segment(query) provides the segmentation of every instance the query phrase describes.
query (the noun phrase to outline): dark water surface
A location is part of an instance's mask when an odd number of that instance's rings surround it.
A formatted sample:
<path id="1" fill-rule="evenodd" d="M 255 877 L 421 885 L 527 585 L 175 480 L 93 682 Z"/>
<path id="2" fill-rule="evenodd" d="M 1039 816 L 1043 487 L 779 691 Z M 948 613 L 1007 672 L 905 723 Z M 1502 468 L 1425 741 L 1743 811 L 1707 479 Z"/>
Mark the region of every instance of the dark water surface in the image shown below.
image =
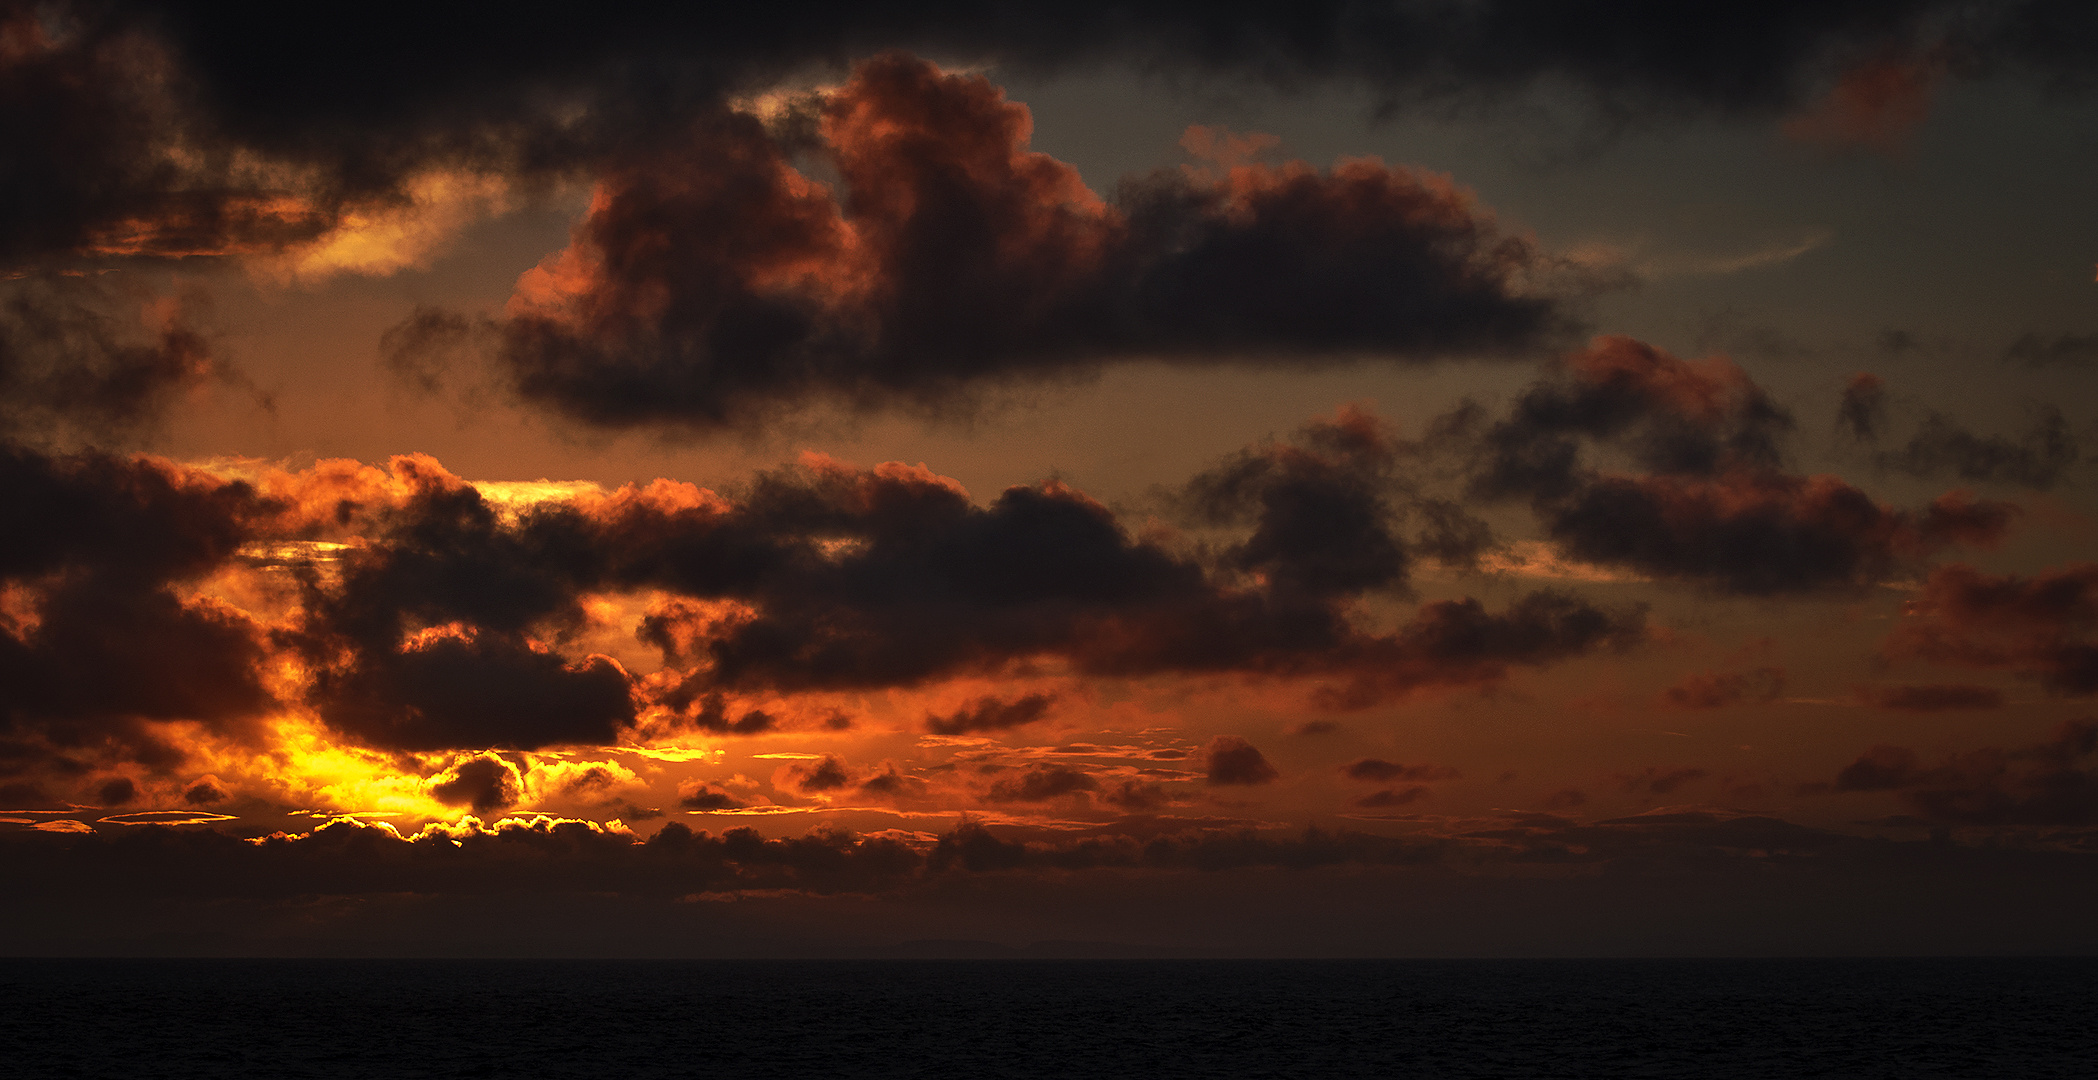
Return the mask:
<path id="1" fill-rule="evenodd" d="M 2098 1076 L 2098 959 L 1946 960 L 1331 961 L 760 961 L 0 960 L 0 1075 L 29 1077 L 216 1078 L 653 1077 L 1408 1077 L 2029 1078 Z"/>

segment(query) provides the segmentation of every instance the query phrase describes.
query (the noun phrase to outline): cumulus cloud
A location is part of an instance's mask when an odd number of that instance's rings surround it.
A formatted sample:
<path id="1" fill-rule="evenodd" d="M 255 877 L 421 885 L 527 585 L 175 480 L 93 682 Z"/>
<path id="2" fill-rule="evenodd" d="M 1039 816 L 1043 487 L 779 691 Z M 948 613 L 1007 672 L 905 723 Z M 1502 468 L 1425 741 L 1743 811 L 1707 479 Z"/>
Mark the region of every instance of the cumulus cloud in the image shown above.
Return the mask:
<path id="1" fill-rule="evenodd" d="M 692 810 L 715 810 L 739 808 L 745 805 L 742 800 L 712 784 L 696 780 L 689 780 L 680 783 L 678 791 L 679 807 Z"/>
<path id="2" fill-rule="evenodd" d="M 1220 735 L 1213 738 L 1204 750 L 1205 775 L 1209 784 L 1220 786 L 1253 786 L 1272 782 L 1280 778 L 1280 774 L 1257 748 L 1241 737 L 1229 735 Z"/>
<path id="3" fill-rule="evenodd" d="M 438 801 L 449 805 L 470 807 L 478 815 L 514 806 L 522 797 L 523 783 L 520 771 L 514 763 L 497 754 L 480 754 L 460 760 L 431 781 L 430 794 Z"/>
<path id="4" fill-rule="evenodd" d="M 270 506 L 253 487 L 152 458 L 89 454 L 56 457 L 0 442 L 0 500 L 13 522 L 0 545 L 0 684 L 9 688 L 0 700 L 0 774 L 49 770 L 77 776 L 103 763 L 135 762 L 158 774 L 179 766 L 187 756 L 169 724 L 187 722 L 236 740 L 277 700 L 258 670 L 268 652 L 263 629 L 245 613 L 220 602 L 186 596 L 182 588 L 226 564 L 270 515 Z"/>
<path id="5" fill-rule="evenodd" d="M 1927 556 L 1952 544 L 1988 547 L 2003 537 L 2016 508 L 1951 492 L 1918 512 L 1888 508 L 1834 475 L 1803 476 L 1783 470 L 1782 443 L 1794 420 L 1740 369 L 1722 357 L 1689 362 L 1627 337 L 1606 336 L 1567 357 L 1549 377 L 1520 394 L 1504 418 L 1490 421 L 1476 408 L 1461 410 L 1442 421 L 1454 441 L 1471 447 L 1471 491 L 1481 500 L 1527 499 L 1553 543 L 1569 558 L 1666 579 L 1688 581 L 1718 592 L 1762 596 L 1865 587 L 1914 570 Z M 1588 462 L 1596 448 L 1624 455 L 1643 472 L 1607 472 Z"/>
<path id="6" fill-rule="evenodd" d="M 1086 370 L 1109 358 L 1165 355 L 1201 362 L 1259 356 L 1277 364 L 1363 354 L 1422 359 L 1457 353 L 1514 353 L 1552 339 L 1565 322 L 1543 280 L 1567 273 L 1520 238 L 1508 236 L 1447 179 L 1354 159 L 1322 172 L 1300 164 L 1159 172 L 1125 181 L 1112 204 L 1091 192 L 1071 166 L 1027 149 L 1030 115 L 981 76 L 948 73 L 894 53 L 862 64 L 844 86 L 806 100 L 812 131 L 726 110 L 693 121 L 677 138 L 610 165 L 570 247 L 524 275 L 493 335 L 497 363 L 524 397 L 593 425 L 739 425 L 818 397 L 873 403 L 953 399 L 987 383 Z M 435 383 L 427 356 L 459 339 L 458 317 L 424 311 L 394 335 L 393 363 Z M 842 193 L 807 177 L 795 154 L 817 154 L 839 173 Z"/>

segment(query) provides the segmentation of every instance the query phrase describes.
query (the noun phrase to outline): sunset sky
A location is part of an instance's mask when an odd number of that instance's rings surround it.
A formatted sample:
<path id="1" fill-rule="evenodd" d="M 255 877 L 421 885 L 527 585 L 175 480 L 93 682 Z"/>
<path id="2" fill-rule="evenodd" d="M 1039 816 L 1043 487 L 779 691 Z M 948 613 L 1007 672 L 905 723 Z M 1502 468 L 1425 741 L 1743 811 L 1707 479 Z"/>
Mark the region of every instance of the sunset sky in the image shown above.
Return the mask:
<path id="1" fill-rule="evenodd" d="M 384 2 L 298 10 L 256 4 L 0 3 L 0 842 L 7 953 L 818 954 L 979 948 L 1209 955 L 2025 952 L 2098 949 L 2098 517 L 2088 462 L 2098 443 L 2098 8 L 2069 0 L 1692 5 L 1393 0 L 1384 3 L 525 8 L 498 16 Z"/>

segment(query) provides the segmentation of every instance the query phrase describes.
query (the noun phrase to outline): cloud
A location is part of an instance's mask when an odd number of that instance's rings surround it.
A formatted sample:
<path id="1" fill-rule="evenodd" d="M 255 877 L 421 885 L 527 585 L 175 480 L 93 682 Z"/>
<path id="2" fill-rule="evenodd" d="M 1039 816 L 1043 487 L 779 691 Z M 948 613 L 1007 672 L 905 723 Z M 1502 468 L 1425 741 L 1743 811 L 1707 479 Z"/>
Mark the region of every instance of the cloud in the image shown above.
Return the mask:
<path id="1" fill-rule="evenodd" d="M 1363 758 L 1341 767 L 1342 774 L 1350 779 L 1382 783 L 1401 780 L 1408 781 L 1432 781 L 1459 778 L 1458 771 L 1449 767 L 1429 764 L 1417 765 L 1403 765 L 1373 758 Z"/>
<path id="2" fill-rule="evenodd" d="M 743 801 L 711 784 L 696 780 L 688 780 L 680 783 L 678 790 L 679 807 L 692 810 L 715 810 L 740 808 L 745 805 Z"/>
<path id="3" fill-rule="evenodd" d="M 1016 776 L 1003 777 L 994 783 L 984 797 L 990 802 L 1042 802 L 1079 792 L 1098 791 L 1099 783 L 1087 772 L 1064 765 L 1032 765 Z M 1130 792 L 1122 791 L 1122 797 L 1127 800 Z"/>
<path id="4" fill-rule="evenodd" d="M 2004 483 L 2046 491 L 2082 461 L 2080 447 L 2058 407 L 2040 406 L 2029 430 L 2014 439 L 1999 435 L 1976 435 L 1942 414 L 1931 413 L 1910 440 L 1899 449 L 1881 452 L 1876 459 L 1880 466 L 1923 478 L 1951 474 L 1965 481 Z"/>
<path id="5" fill-rule="evenodd" d="M 497 754 L 480 754 L 460 760 L 430 782 L 430 794 L 438 801 L 448 805 L 469 807 L 478 815 L 514 806 L 523 796 L 523 779 L 516 765 Z"/>
<path id="6" fill-rule="evenodd" d="M 1643 632 L 1642 612 L 1599 608 L 1559 593 L 1532 593 L 1495 614 L 1473 600 L 1433 601 L 1388 635 L 1359 630 L 1346 608 L 1353 597 L 1330 578 L 1313 591 L 1303 575 L 1248 582 L 1150 538 L 1133 539 L 1106 507 L 1059 483 L 1011 488 L 979 506 L 949 480 L 896 464 L 863 471 L 821 458 L 762 475 L 738 499 L 686 507 L 664 493 L 618 492 L 592 513 L 567 520 L 596 535 L 611 580 L 679 592 L 705 605 L 662 607 L 645 626 L 646 637 L 719 690 L 815 690 L 914 685 L 934 678 L 1006 672 L 1024 658 L 1058 657 L 1079 674 L 1131 676 L 1212 672 L 1295 678 L 1335 677 L 1344 684 L 1332 701 L 1349 708 L 1420 689 L 1494 682 L 1512 665 L 1538 665 L 1637 641 Z"/>
<path id="7" fill-rule="evenodd" d="M 1947 73 L 1941 57 L 1890 55 L 1863 62 L 1844 72 L 1824 98 L 1783 124 L 1784 134 L 1796 140 L 1839 148 L 1859 147 L 1893 155 L 1906 148 L 1909 137 L 1927 116 L 1932 95 Z"/>
<path id="8" fill-rule="evenodd" d="M 781 778 L 785 784 L 805 794 L 817 794 L 839 790 L 855 784 L 854 776 L 842 759 L 832 755 L 826 755 L 816 761 L 787 766 L 781 770 Z"/>
<path id="9" fill-rule="evenodd" d="M 528 526 L 514 529 L 480 493 L 434 465 L 396 460 L 396 471 L 413 491 L 397 507 L 381 508 L 371 542 L 345 553 L 332 583 L 305 572 L 302 620 L 286 640 L 314 670 L 307 698 L 330 726 L 371 746 L 416 750 L 474 747 L 536 748 L 561 743 L 609 744 L 635 717 L 627 673 L 609 656 L 565 658 L 532 634 L 556 637 L 582 623 L 576 567 L 539 544 L 543 536 Z"/>
<path id="10" fill-rule="evenodd" d="M 1205 749 L 1204 763 L 1207 782 L 1212 785 L 1223 786 L 1241 785 L 1248 786 L 1270 783 L 1280 778 L 1280 774 L 1258 749 L 1241 737 L 1229 735 L 1220 735 L 1213 738 Z"/>
<path id="11" fill-rule="evenodd" d="M 725 110 L 695 118 L 680 134 L 609 165 L 570 246 L 524 275 L 493 335 L 497 362 L 523 397 L 589 424 L 709 427 L 757 424 L 780 408 L 828 398 L 867 405 L 954 400 L 998 382 L 1085 372 L 1108 360 L 1166 355 L 1192 362 L 1260 360 L 1294 366 L 1368 354 L 1420 361 L 1452 354 L 1515 354 L 1554 339 L 1566 322 L 1545 279 L 1569 275 L 1523 239 L 1509 236 L 1446 179 L 1355 158 L 1320 172 L 1301 163 L 1158 172 L 1125 180 L 1112 205 L 1086 188 L 1073 167 L 1027 149 L 1030 115 L 981 76 L 949 73 L 893 53 L 861 64 L 846 85 L 805 99 L 812 130 Z M 441 381 L 430 356 L 460 339 L 458 317 L 425 311 L 391 335 L 392 363 L 426 385 Z M 815 155 L 838 171 L 842 196 L 796 168 L 796 154 Z"/>
<path id="12" fill-rule="evenodd" d="M 25 762 L 142 762 L 158 776 L 187 753 L 157 732 L 164 721 L 201 721 L 214 738 L 267 741 L 256 724 L 272 708 L 287 708 L 366 748 L 418 752 L 600 745 L 681 729 L 732 735 L 837 723 L 837 709 L 794 704 L 803 693 L 913 687 L 963 676 L 1011 676 L 1048 662 L 1076 676 L 1230 675 L 1306 683 L 1319 707 L 1351 710 L 1425 691 L 1492 684 L 1511 671 L 1638 644 L 1645 612 L 1538 590 L 1491 611 L 1475 599 L 1435 599 L 1377 625 L 1359 605 L 1369 593 L 1401 591 L 1411 559 L 1405 526 L 1420 505 L 1400 461 L 1415 453 L 1365 413 L 1349 412 L 1230 458 L 1189 486 L 1184 506 L 1233 538 L 1215 544 L 1129 530 L 1112 510 L 1058 481 L 1011 488 L 985 503 L 921 466 L 854 467 L 816 455 L 718 492 L 666 481 L 614 489 L 556 484 L 477 488 L 426 457 L 400 456 L 382 469 L 332 460 L 295 472 L 259 465 L 226 466 L 239 480 L 143 458 L 53 457 L 10 446 L 0 457 L 0 494 L 36 523 L 0 544 L 0 661 L 18 692 L 5 705 Z M 646 605 L 638 637 L 661 652 L 667 667 L 639 678 L 586 643 L 603 641 L 590 612 L 611 603 Z M 982 698 L 927 721 L 935 732 L 995 731 L 1041 720 L 1052 697 Z M 1354 524 L 1320 535 L 1329 510 Z"/>
<path id="13" fill-rule="evenodd" d="M 1884 380 L 1870 373 L 1861 373 L 1851 377 L 1845 386 L 1838 412 L 1837 425 L 1840 430 L 1860 441 L 1871 441 L 1877 438 L 1885 423 L 1886 399 Z"/>
<path id="14" fill-rule="evenodd" d="M 1876 745 L 1838 773 L 1833 789 L 1845 792 L 1896 791 L 1911 810 L 1927 820 L 1950 825 L 2071 827 L 2098 824 L 2098 772 L 2088 761 L 2098 750 L 2098 723 L 2080 719 L 2062 724 L 2048 742 L 2016 749 L 1986 748 L 1951 755 L 1938 765 L 1925 768 L 1914 750 L 1892 745 Z"/>
<path id="15" fill-rule="evenodd" d="M 1999 708 L 2005 703 L 2002 692 L 1992 687 L 1958 684 L 1934 684 L 1930 685 L 1878 686 L 1859 687 L 1859 695 L 1867 703 L 1882 709 L 1916 712 Z"/>
<path id="16" fill-rule="evenodd" d="M 223 802 L 231 797 L 224 785 L 216 776 L 207 774 L 198 778 L 185 788 L 182 795 L 184 802 L 193 806 L 204 807 L 210 806 Z"/>
<path id="17" fill-rule="evenodd" d="M 1053 694 L 1035 693 L 1008 700 L 992 696 L 978 698 L 957 712 L 943 716 L 930 714 L 926 720 L 926 729 L 934 734 L 957 735 L 991 731 L 1002 731 L 1036 722 L 1044 718 L 1056 699 Z"/>
<path id="18" fill-rule="evenodd" d="M 1391 789 L 1381 790 L 1354 800 L 1352 806 L 1365 809 L 1390 808 L 1408 805 L 1431 794 L 1429 789 L 1423 786 L 1414 786 L 1403 789 Z"/>
<path id="19" fill-rule="evenodd" d="M 217 359 L 193 312 L 197 299 L 125 297 L 89 278 L 0 281 L 0 436 L 45 434 L 57 430 L 104 439 L 130 435 L 152 426 L 179 395 L 214 379 L 238 383 L 239 377 Z"/>
<path id="20" fill-rule="evenodd" d="M 782 75 L 898 48 L 1035 72 L 1091 67 L 1104 62 L 1295 88 L 1323 80 L 1364 87 L 1391 109 L 1431 102 L 1495 106 L 1547 87 L 1604 125 L 1711 115 L 1762 120 L 1793 114 L 1798 134 L 1843 142 L 1885 142 L 1918 118 L 1935 78 L 2024 74 L 2075 87 L 2098 38 L 2087 13 L 2055 0 L 2018 0 L 1977 9 L 1946 0 L 1653 11 L 1594 6 L 1547 10 L 1513 0 L 1465 5 L 1317 3 L 1284 12 L 1153 3 L 1067 5 L 1053 20 L 1011 5 L 959 11 L 824 4 L 810 15 L 649 7 L 577 20 L 556 12 L 512 12 L 495 31 L 483 20 L 390 3 L 340 20 L 326 42 L 256 18 L 247 7 L 118 0 L 104 3 L 10 4 L 0 12 L 10 54 L 0 87 L 0 135 L 19 151 L 0 172 L 0 264 L 85 256 L 107 259 L 261 258 L 307 272 L 316 264 L 382 272 L 413 262 L 432 235 L 453 231 L 489 182 L 528 188 L 604 168 L 638 146 L 665 146 L 730 100 L 775 90 Z"/>
<path id="21" fill-rule="evenodd" d="M 2037 678 L 2052 692 L 2075 697 L 2098 692 L 2098 595 L 2098 564 L 2074 563 L 2032 576 L 1987 574 L 1963 563 L 1945 566 L 1934 571 L 1917 597 L 1905 606 L 1903 623 L 1887 637 L 1883 649 L 1891 657 L 1989 670 L 2007 670 Z"/>
<path id="22" fill-rule="evenodd" d="M 1401 509 L 1393 499 L 1400 446 L 1375 416 L 1349 407 L 1333 421 L 1309 424 L 1290 445 L 1267 444 L 1248 449 L 1190 480 L 1180 498 L 1183 510 L 1196 520 L 1211 525 L 1253 524 L 1253 533 L 1229 551 L 1224 560 L 1233 569 L 1265 577 L 1278 590 L 1314 597 L 1405 587 L 1411 556 L 1395 529 Z"/>
<path id="23" fill-rule="evenodd" d="M 1473 406 L 1441 420 L 1447 442 L 1469 446 L 1472 494 L 1483 500 L 1526 498 L 1560 553 L 1574 560 L 1700 585 L 1717 592 L 1761 596 L 1867 587 L 1913 570 L 1924 557 L 1952 543 L 1988 547 L 2002 538 L 2016 507 L 1950 492 L 1919 512 L 1887 508 L 1835 475 L 1802 476 L 1782 470 L 1782 441 L 1794 421 L 1737 367 L 1720 356 L 1692 363 L 1627 337 L 1605 336 L 1564 360 L 1550 376 L 1520 394 L 1504 418 L 1490 422 Z M 1609 474 L 1585 462 L 1589 447 L 1623 454 L 1645 472 Z"/>
<path id="24" fill-rule="evenodd" d="M 91 453 L 56 457 L 0 441 L 0 501 L 12 522 L 0 547 L 0 682 L 0 775 L 49 770 L 76 777 L 102 764 L 137 763 L 156 775 L 173 769 L 187 757 L 172 724 L 190 723 L 218 736 L 241 740 L 276 699 L 259 670 L 267 653 L 262 626 L 245 613 L 213 599 L 186 596 L 186 587 L 223 566 L 271 516 L 271 506 L 253 487 L 156 459 Z"/>
<path id="25" fill-rule="evenodd" d="M 2050 338 L 2036 333 L 2029 333 L 2021 336 L 2008 346 L 2004 355 L 2004 360 L 2037 368 L 2052 366 L 2086 366 L 2098 358 L 2098 335 L 2061 334 Z"/>

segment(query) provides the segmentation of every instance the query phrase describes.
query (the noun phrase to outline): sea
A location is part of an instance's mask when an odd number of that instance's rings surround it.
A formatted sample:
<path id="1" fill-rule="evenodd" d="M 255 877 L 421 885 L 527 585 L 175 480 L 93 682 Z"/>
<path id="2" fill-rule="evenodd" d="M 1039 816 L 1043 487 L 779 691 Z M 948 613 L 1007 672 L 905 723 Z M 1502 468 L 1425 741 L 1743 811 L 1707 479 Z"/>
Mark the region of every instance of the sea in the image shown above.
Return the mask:
<path id="1" fill-rule="evenodd" d="M 0 960 L 0 1076 L 46 1078 L 619 1078 L 1172 1078 L 1179 1077 L 1402 1078 L 2012 1078 L 2098 1078 L 2098 959 L 1449 960 L 1086 960 L 616 961 L 578 960 Z"/>

